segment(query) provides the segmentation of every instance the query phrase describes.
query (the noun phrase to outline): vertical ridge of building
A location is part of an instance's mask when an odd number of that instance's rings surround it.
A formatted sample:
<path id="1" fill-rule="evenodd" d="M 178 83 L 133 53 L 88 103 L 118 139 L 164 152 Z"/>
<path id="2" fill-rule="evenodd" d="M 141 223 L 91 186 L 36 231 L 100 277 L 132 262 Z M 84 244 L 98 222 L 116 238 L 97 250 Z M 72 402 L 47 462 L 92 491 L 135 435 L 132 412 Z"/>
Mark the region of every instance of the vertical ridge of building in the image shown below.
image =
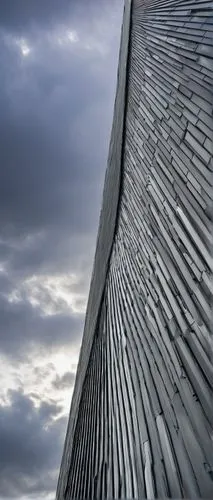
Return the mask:
<path id="1" fill-rule="evenodd" d="M 127 68 L 129 47 L 131 0 L 124 0 L 124 10 L 121 37 L 118 72 L 117 75 L 117 88 L 114 109 L 114 113 L 109 150 L 108 163 L 105 178 L 102 207 L 101 211 L 94 263 L 86 315 L 83 338 L 76 377 L 76 381 L 73 394 L 67 432 L 65 442 L 57 489 L 57 499 L 64 499 L 64 490 L 66 488 L 68 471 L 70 466 L 71 454 L 74 436 L 74 431 L 78 414 L 80 400 L 85 376 L 90 357 L 90 353 L 100 318 L 101 309 L 109 264 L 115 234 L 121 184 L 122 180 L 121 176 L 124 127 L 126 100 L 126 94 Z"/>
<path id="2" fill-rule="evenodd" d="M 57 491 L 57 500 L 121 498 L 213 498 L 213 366 L 212 362 L 213 230 L 213 1 L 196 0 L 126 0 L 120 53 L 117 91 L 109 156 L 94 266 L 81 351 Z"/>

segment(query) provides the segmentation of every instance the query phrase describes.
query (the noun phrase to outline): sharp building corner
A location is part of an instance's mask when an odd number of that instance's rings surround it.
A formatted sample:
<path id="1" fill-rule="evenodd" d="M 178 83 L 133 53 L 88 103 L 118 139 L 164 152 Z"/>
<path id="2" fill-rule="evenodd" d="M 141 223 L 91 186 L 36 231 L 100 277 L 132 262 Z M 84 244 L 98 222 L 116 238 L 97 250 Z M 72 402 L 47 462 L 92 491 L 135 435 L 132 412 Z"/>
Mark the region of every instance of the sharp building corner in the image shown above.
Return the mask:
<path id="1" fill-rule="evenodd" d="M 213 498 L 213 195 L 213 2 L 197 0 L 125 0 L 113 121 L 94 265 L 87 308 L 83 338 L 57 489 L 56 500 L 75 500 L 179 498 Z"/>

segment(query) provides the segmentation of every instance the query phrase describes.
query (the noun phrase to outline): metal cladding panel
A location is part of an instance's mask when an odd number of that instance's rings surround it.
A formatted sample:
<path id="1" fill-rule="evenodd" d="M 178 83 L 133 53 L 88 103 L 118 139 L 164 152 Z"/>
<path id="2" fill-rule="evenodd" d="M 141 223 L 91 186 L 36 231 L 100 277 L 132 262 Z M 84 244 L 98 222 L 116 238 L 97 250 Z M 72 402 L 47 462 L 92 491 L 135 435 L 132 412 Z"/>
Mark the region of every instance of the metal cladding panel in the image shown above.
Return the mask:
<path id="1" fill-rule="evenodd" d="M 212 333 L 213 263 L 212 259 L 213 239 L 212 224 L 213 220 L 213 149 L 213 2 L 182 0 L 132 0 L 130 20 L 130 2 L 127 6 L 121 49 L 117 95 L 109 159 L 95 262 L 82 347 L 57 496 L 57 500 L 121 498 L 213 498 L 213 380 Z M 130 25 L 130 44 L 128 45 L 129 21 Z"/>
<path id="2" fill-rule="evenodd" d="M 68 471 L 70 464 L 70 456 L 72 447 L 73 435 L 78 412 L 79 403 L 82 391 L 82 385 L 85 377 L 91 349 L 100 312 L 101 304 L 105 286 L 108 266 L 112 248 L 117 216 L 120 189 L 121 175 L 121 166 L 123 135 L 123 129 L 125 109 L 126 79 L 126 70 L 129 41 L 129 29 L 131 0 L 125 0 L 118 70 L 117 81 L 117 89 L 114 110 L 114 116 L 109 151 L 108 164 L 105 179 L 102 208 L 100 218 L 93 271 L 87 308 L 83 338 L 76 377 L 76 381 L 72 399 L 70 415 L 64 449 L 57 492 L 57 498 L 63 498 L 64 485 L 66 484 Z"/>

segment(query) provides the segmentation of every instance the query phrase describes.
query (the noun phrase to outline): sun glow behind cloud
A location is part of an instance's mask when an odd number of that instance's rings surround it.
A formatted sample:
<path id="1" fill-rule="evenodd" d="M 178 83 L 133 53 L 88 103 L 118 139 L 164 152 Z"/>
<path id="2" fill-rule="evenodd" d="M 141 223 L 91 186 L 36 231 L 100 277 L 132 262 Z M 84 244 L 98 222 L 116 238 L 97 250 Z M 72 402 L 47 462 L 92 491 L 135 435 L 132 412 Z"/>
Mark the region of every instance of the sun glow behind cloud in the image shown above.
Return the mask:
<path id="1" fill-rule="evenodd" d="M 71 43 L 75 43 L 79 41 L 79 38 L 76 31 L 68 31 L 66 34 L 68 39 Z"/>
<path id="2" fill-rule="evenodd" d="M 20 48 L 21 54 L 25 57 L 29 56 L 30 52 L 31 52 L 31 48 L 29 47 L 28 43 L 25 39 L 21 38 L 22 39 L 17 39 L 16 42 L 17 46 Z"/>
<path id="3" fill-rule="evenodd" d="M 68 29 L 65 27 L 64 27 L 60 30 L 60 34 L 56 34 L 56 39 L 59 45 L 67 47 L 69 44 L 77 44 L 75 43 L 79 42 L 79 37 L 77 31 Z M 55 36 L 54 34 L 53 37 Z"/>
<path id="4" fill-rule="evenodd" d="M 27 58 L 32 55 L 32 52 L 37 53 L 41 48 L 41 38 L 46 40 L 49 44 L 57 45 L 66 51 L 70 49 L 76 49 L 84 52 L 85 51 L 93 52 L 102 56 L 106 56 L 112 48 L 110 46 L 112 42 L 111 33 L 113 33 L 115 29 L 114 25 L 115 21 L 113 13 L 112 12 L 111 23 L 112 30 L 108 30 L 108 23 L 104 22 L 104 17 L 97 23 L 93 26 L 89 32 L 84 30 L 83 26 L 80 32 L 74 27 L 70 28 L 67 24 L 57 26 L 54 30 L 51 29 L 41 33 L 41 36 L 33 40 L 21 37 L 16 37 L 4 34 L 4 40 L 7 45 L 17 47 L 22 57 Z"/>

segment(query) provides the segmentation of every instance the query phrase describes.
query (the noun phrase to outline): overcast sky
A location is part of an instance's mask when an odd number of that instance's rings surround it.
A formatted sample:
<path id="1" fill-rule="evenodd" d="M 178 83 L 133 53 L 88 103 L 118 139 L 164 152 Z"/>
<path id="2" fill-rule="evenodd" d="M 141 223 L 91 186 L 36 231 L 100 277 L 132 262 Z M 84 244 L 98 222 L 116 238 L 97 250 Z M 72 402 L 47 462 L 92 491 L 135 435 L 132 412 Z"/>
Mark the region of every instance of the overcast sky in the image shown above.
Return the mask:
<path id="1" fill-rule="evenodd" d="M 123 0 L 1 0 L 0 5 L 0 261 L 0 351 L 1 373 L 0 402 L 0 500 L 12 499 L 25 500 L 54 500 L 55 492 L 80 344 L 95 244 L 114 103 Z"/>

